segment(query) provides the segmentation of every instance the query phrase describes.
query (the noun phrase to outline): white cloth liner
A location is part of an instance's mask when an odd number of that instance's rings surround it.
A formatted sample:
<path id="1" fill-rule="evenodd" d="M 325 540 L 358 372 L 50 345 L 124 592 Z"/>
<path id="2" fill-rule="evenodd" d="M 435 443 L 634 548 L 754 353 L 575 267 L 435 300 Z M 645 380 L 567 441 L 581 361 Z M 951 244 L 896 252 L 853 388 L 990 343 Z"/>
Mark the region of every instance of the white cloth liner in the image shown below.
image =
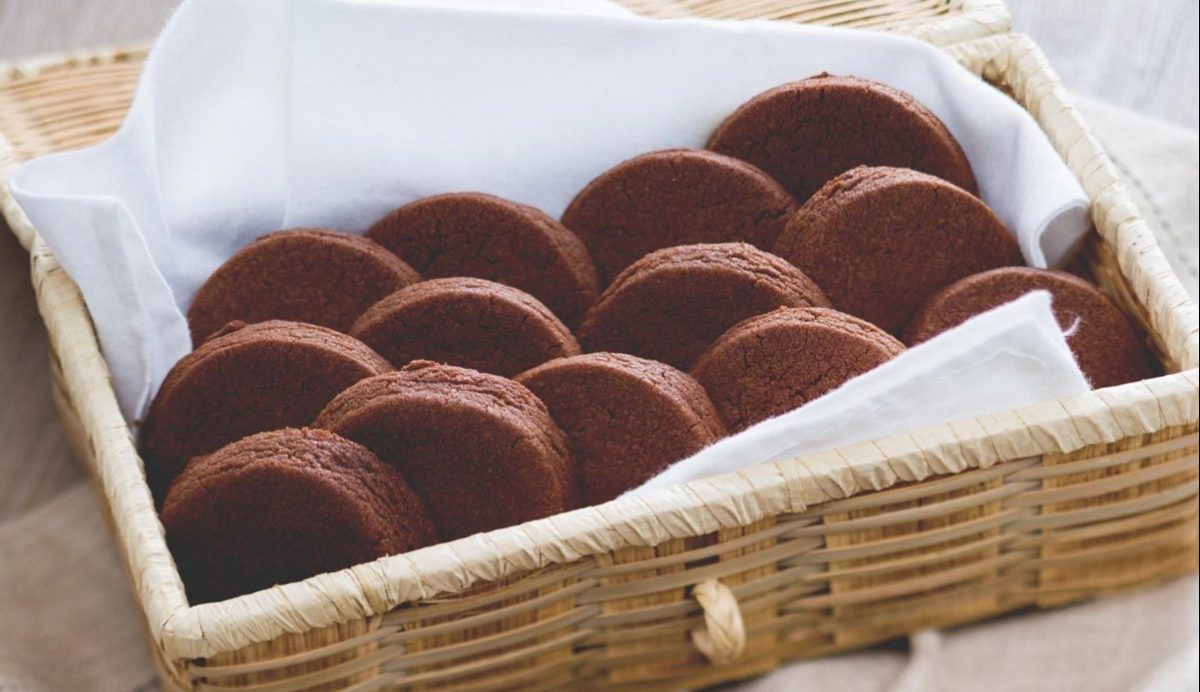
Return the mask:
<path id="1" fill-rule="evenodd" d="M 778 23 L 643 19 L 580 1 L 563 12 L 397 5 L 336 0 L 187 0 L 168 25 L 150 57 L 127 122 L 112 139 L 91 149 L 41 158 L 22 167 L 11 183 L 14 195 L 84 293 L 114 378 L 121 408 L 131 422 L 140 418 L 169 367 L 191 347 L 182 308 L 218 263 L 255 237 L 278 228 L 317 225 L 358 233 L 389 209 L 428 194 L 477 189 L 524 202 L 557 216 L 584 183 L 624 158 L 662 147 L 701 147 L 712 129 L 740 103 L 768 88 L 822 71 L 871 77 L 911 92 L 945 121 L 972 160 L 983 198 L 1016 233 L 1028 261 L 1035 266 L 1057 263 L 1088 229 L 1086 197 L 1033 120 L 1021 108 L 931 46 L 891 35 Z"/>
<path id="2" fill-rule="evenodd" d="M 733 437 L 727 438 L 674 465 L 627 494 L 634 494 L 737 470 L 755 464 L 783 460 L 960 419 L 966 419 L 1086 392 L 1090 387 L 1075 362 L 1051 309 L 1050 293 L 1037 290 L 976 317 L 899 356 L 798 409 L 757 424 Z"/>

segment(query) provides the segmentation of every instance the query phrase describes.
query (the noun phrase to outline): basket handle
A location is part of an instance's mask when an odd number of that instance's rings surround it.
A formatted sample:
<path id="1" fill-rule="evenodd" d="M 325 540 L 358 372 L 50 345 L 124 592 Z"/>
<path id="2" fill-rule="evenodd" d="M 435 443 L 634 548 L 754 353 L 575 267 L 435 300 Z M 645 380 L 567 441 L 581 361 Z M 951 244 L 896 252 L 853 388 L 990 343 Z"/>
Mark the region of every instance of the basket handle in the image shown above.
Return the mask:
<path id="1" fill-rule="evenodd" d="M 692 596 L 700 606 L 704 614 L 705 627 L 691 631 L 691 639 L 694 646 L 701 653 L 713 664 L 721 665 L 733 662 L 744 652 L 746 644 L 746 634 L 743 619 L 737 599 L 728 587 L 714 578 L 695 584 L 692 590 Z"/>

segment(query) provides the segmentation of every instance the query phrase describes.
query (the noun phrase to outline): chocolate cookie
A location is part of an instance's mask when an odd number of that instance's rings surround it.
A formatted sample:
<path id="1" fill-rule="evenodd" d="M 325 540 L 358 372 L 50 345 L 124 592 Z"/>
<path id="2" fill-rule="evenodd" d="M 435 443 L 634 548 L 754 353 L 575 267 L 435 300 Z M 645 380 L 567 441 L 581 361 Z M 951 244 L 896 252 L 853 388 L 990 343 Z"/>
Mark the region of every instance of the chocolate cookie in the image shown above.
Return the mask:
<path id="1" fill-rule="evenodd" d="M 337 232 L 317 229 L 277 231 L 260 238 L 234 254 L 213 273 L 196 294 L 188 313 L 193 342 L 197 346 L 230 321 L 258 322 L 275 319 L 310 323 L 345 332 L 360 314 L 379 299 L 421 279 L 417 272 L 396 256 L 370 240 Z"/>
<path id="2" fill-rule="evenodd" d="M 289 428 L 252 435 L 193 461 L 171 485 L 160 513 L 168 543 L 192 604 L 217 601 L 359 564 L 387 555 L 405 552 L 434 542 L 434 529 L 421 503 L 398 472 L 382 462 L 365 447 L 323 430 Z"/>
<path id="3" fill-rule="evenodd" d="M 1007 267 L 969 276 L 937 292 L 927 300 L 908 327 L 904 340 L 910 345 L 918 344 L 965 321 L 971 317 L 1016 299 L 1032 290 L 1046 290 L 1052 294 L 1054 312 L 1081 369 L 1093 386 L 1099 388 L 1145 379 L 1153 375 L 1150 357 L 1132 322 L 1103 292 L 1083 279 L 1065 272 L 1021 267 Z"/>
<path id="4" fill-rule="evenodd" d="M 750 162 L 774 177 L 802 203 L 832 178 L 856 166 L 895 166 L 915 169 L 942 178 L 976 195 L 977 185 L 969 162 L 960 146 L 941 121 L 911 95 L 884 84 L 852 76 L 821 74 L 761 93 L 740 107 L 719 126 L 708 142 L 709 149 Z"/>
<path id="5" fill-rule="evenodd" d="M 604 282 L 608 282 L 630 264 L 654 250 L 678 245 L 743 241 L 768 251 L 796 205 L 785 189 L 764 172 L 740 160 L 707 151 L 690 149 L 673 149 L 644 154 L 623 162 L 596 178 L 575 197 L 563 215 L 563 223 L 584 241 Z"/>
<path id="6" fill-rule="evenodd" d="M 704 390 L 692 377 L 665 364 L 624 354 L 596 353 L 550 361 L 518 376 L 516 380 L 527 387 L 545 403 L 554 421 L 563 429 L 578 468 L 584 504 L 603 503 L 644 482 L 673 463 L 691 455 L 722 437 L 726 432 Z"/>
<path id="7" fill-rule="evenodd" d="M 821 290 L 798 269 L 779 258 L 745 243 L 684 245 L 653 252 L 627 268 L 613 282 L 586 315 L 577 333 L 585 350 L 630 353 L 685 369 L 719 336 L 740 320 L 784 306 L 829 306 Z"/>
<path id="8" fill-rule="evenodd" d="M 774 252 L 799 267 L 821 287 L 837 309 L 855 315 L 895 334 L 902 331 L 919 305 L 935 291 L 966 276 L 997 267 L 1022 264 L 1022 257 L 1014 237 L 981 200 L 938 178 L 912 170 L 883 167 L 860 167 L 839 175 L 824 186 L 796 212 L 777 241 Z"/>
<path id="9" fill-rule="evenodd" d="M 163 382 L 149 410 L 142 433 L 142 446 L 148 480 L 160 499 L 168 483 L 181 472 L 191 458 L 211 452 L 248 434 L 308 424 L 337 393 L 359 380 L 392 369 L 384 359 L 356 339 L 323 327 L 293 322 L 269 321 L 248 325 L 233 322 L 175 364 Z"/>
<path id="10" fill-rule="evenodd" d="M 539 210 L 482 193 L 455 193 L 429 197 L 396 209 L 367 230 L 369 237 L 406 260 L 425 276 L 431 278 L 461 276 L 484 278 L 515 287 L 532 295 L 549 307 L 565 324 L 573 326 L 598 294 L 599 286 L 594 266 L 582 242 L 561 224 Z"/>
<path id="11" fill-rule="evenodd" d="M 413 360 L 424 359 L 506 376 L 511 376 L 553 358 L 578 354 L 580 349 L 573 335 L 544 305 L 525 292 L 487 280 L 460 277 L 425 281 L 400 290 L 372 306 L 353 325 L 349 333 L 372 347 L 395 365 L 402 366 Z"/>
<path id="12" fill-rule="evenodd" d="M 794 308 L 779 310 L 743 321 L 727 332 L 700 357 L 692 373 L 707 391 L 730 431 L 736 432 L 768 418 L 790 411 L 838 387 L 848 380 L 872 369 L 901 353 L 905 348 L 898 340 L 867 322 L 834 310 L 822 308 Z"/>
<path id="13" fill-rule="evenodd" d="M 364 380 L 337 396 L 318 417 L 316 425 L 361 443 L 398 469 L 423 499 L 442 539 L 448 540 L 556 514 L 577 505 L 578 491 L 574 465 L 561 430 L 554 424 L 541 401 L 521 385 L 499 376 L 417 360 L 400 370 Z"/>

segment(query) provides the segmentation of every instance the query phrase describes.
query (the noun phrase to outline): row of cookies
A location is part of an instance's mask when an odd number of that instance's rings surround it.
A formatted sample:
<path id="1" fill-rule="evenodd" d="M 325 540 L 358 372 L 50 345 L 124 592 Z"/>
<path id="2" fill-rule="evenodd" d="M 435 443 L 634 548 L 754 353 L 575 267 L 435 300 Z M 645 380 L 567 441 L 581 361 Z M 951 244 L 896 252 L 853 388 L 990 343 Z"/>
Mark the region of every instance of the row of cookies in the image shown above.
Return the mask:
<path id="1" fill-rule="evenodd" d="M 587 255 L 570 231 L 513 203 L 480 194 L 442 195 L 405 206 L 390 216 L 391 221 L 417 207 L 445 220 L 457 210 L 479 215 L 527 214 L 530 221 L 501 240 L 488 226 L 444 225 L 439 229 L 462 239 L 455 244 L 431 244 L 428 250 L 441 264 L 437 272 L 453 276 L 422 282 L 411 266 L 369 239 L 316 230 L 276 232 L 253 243 L 225 263 L 199 291 L 188 314 L 197 344 L 229 320 L 288 319 L 329 326 L 360 338 L 395 363 L 425 357 L 510 376 L 548 358 L 588 351 L 627 352 L 687 369 L 707 346 L 736 322 L 779 306 L 831 306 L 872 323 L 912 343 L 929 338 L 941 302 L 931 296 L 960 280 L 995 268 L 1017 266 L 1020 255 L 1010 234 L 981 201 L 948 183 L 905 169 L 861 166 L 835 178 L 793 213 L 774 245 L 776 257 L 743 242 L 668 246 L 635 260 L 590 304 L 579 297 L 592 294 L 587 281 L 562 281 L 530 286 L 555 271 L 525 273 L 513 247 L 536 248 L 554 261 L 543 262 L 581 279 L 591 275 Z M 1065 328 L 1081 321 L 1071 337 L 1086 374 L 1099 387 L 1143 378 L 1148 370 L 1133 327 L 1098 289 L 1064 274 L 1027 269 L 1002 273 L 1007 290 L 992 293 L 998 299 L 1040 287 L 1067 296 L 1087 295 L 1089 320 L 1073 309 L 1062 313 Z M 1098 339 L 1113 347 L 1107 360 L 1085 344 Z M 1002 303 L 977 299 L 971 314 Z M 539 291 L 542 301 L 512 286 L 516 282 Z M 468 345 L 481 339 L 489 347 L 473 354 Z M 579 325 L 575 337 L 569 332 L 564 315 Z M 673 151 L 671 157 L 688 158 L 697 152 Z M 561 246 L 575 247 L 576 253 L 554 253 Z M 469 277 L 487 273 L 499 283 Z M 561 306 L 557 317 L 545 301 Z M 912 325 L 919 310 L 924 325 Z"/>
<path id="2" fill-rule="evenodd" d="M 273 269 L 252 258 L 234 255 L 195 296 L 188 314 L 195 344 L 230 320 L 293 319 L 345 330 L 352 319 L 385 295 L 418 279 L 466 276 L 492 280 L 525 291 L 543 303 L 572 329 L 606 286 L 627 266 L 656 250 L 680 245 L 744 242 L 781 255 L 811 275 L 812 269 L 797 261 L 800 251 L 779 252 L 807 235 L 801 227 L 787 231 L 799 202 L 805 202 L 837 175 L 857 166 L 896 166 L 937 176 L 973 196 L 976 183 L 963 150 L 936 116 L 907 94 L 866 79 L 822 75 L 775 88 L 748 101 L 716 128 L 705 150 L 671 149 L 637 156 L 602 174 L 578 193 L 558 222 L 537 209 L 476 192 L 435 195 L 398 208 L 374 224 L 365 234 L 377 246 L 362 246 L 359 259 L 347 260 L 295 239 L 274 239 L 270 253 L 253 245 L 244 252 L 272 258 Z M 991 236 L 1001 226 L 981 203 L 967 214 L 982 217 Z M 1020 262 L 1014 243 L 1008 243 L 1003 261 Z M 349 274 L 354 280 L 330 284 Z M 301 274 L 306 281 L 286 281 Z"/>
<path id="3" fill-rule="evenodd" d="M 147 472 L 161 499 L 161 516 L 176 563 L 194 602 L 215 600 L 385 555 L 527 521 L 608 499 L 641 482 L 663 466 L 718 440 L 726 432 L 703 389 L 689 376 L 663 364 L 626 355 L 601 353 L 554 359 L 513 379 L 419 359 L 396 370 L 354 338 L 314 325 L 276 320 L 227 328 L 180 362 L 157 399 L 143 436 Z"/>

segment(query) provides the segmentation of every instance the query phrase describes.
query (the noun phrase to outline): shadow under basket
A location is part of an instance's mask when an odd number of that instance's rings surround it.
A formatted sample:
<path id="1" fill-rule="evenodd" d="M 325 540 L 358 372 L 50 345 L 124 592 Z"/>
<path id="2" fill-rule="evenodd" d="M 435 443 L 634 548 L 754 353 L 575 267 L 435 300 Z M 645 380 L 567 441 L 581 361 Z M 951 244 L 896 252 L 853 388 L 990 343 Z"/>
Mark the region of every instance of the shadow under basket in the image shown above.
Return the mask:
<path id="1" fill-rule="evenodd" d="M 897 29 L 932 41 L 1029 109 L 1088 193 L 1096 230 L 1081 255 L 1094 279 L 1134 317 L 1166 374 L 1154 379 L 772 464 L 456 541 L 218 603 L 189 606 L 164 540 L 131 435 L 121 417 L 88 314 L 77 289 L 4 188 L 0 193 L 4 214 L 32 257 L 32 279 L 51 341 L 57 400 L 74 448 L 94 477 L 144 613 L 164 688 L 281 690 L 406 688 L 475 690 L 586 687 L 645 689 L 698 687 L 766 672 L 789 660 L 858 648 L 920 629 L 969 622 L 1024 608 L 1055 606 L 1187 573 L 1197 568 L 1197 310 L 1169 268 L 1106 156 L 1069 104 L 1054 73 L 1029 38 L 1007 34 L 1008 15 L 996 1 L 820 2 L 629 0 L 636 10 L 658 15 L 755 16 Z M 133 50 L 0 68 L 0 181 L 32 156 L 94 144 L 116 130 L 131 97 L 145 52 Z"/>

